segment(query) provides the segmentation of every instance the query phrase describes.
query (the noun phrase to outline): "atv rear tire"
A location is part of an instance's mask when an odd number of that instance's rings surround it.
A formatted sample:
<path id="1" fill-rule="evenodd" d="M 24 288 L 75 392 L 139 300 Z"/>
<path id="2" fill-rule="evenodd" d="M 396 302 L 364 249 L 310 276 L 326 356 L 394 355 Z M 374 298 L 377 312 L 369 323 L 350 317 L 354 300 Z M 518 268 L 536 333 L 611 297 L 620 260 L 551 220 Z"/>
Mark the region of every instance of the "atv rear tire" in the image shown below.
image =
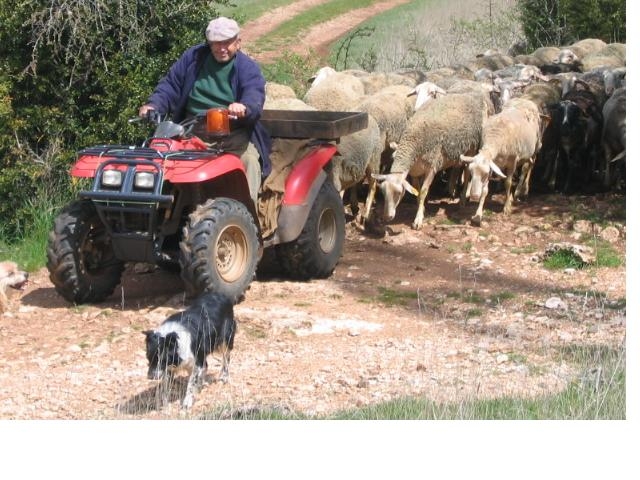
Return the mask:
<path id="1" fill-rule="evenodd" d="M 275 246 L 279 262 L 286 273 L 295 279 L 306 280 L 313 278 L 327 278 L 332 274 L 342 254 L 345 237 L 345 220 L 342 200 L 331 182 L 326 180 L 320 189 L 301 233 L 296 240 Z"/>
<path id="2" fill-rule="evenodd" d="M 120 283 L 124 266 L 124 262 L 116 258 L 111 244 L 111 240 L 91 201 L 81 200 L 70 203 L 55 219 L 54 227 L 49 236 L 47 250 L 47 265 L 51 280 L 57 292 L 68 301 L 76 304 L 100 302 L 112 294 L 116 286 Z"/>
<path id="3" fill-rule="evenodd" d="M 230 297 L 234 303 L 239 302 L 255 275 L 259 256 L 258 232 L 252 216 L 243 204 L 230 198 L 218 198 L 209 200 L 200 206 L 189 216 L 189 222 L 183 229 L 183 239 L 180 243 L 180 257 L 181 273 L 188 295 L 195 296 L 206 291 L 223 293 Z"/>

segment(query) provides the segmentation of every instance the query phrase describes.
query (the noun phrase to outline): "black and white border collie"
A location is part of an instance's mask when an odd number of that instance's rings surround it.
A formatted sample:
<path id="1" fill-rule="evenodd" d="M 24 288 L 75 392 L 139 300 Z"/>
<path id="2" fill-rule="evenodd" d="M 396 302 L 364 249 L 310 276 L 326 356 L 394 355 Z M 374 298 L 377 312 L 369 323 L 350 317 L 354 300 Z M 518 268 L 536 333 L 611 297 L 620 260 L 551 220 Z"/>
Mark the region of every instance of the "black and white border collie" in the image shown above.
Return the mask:
<path id="1" fill-rule="evenodd" d="M 162 406 L 167 405 L 169 386 L 175 372 L 184 369 L 190 371 L 186 393 L 181 406 L 187 409 L 193 405 L 195 395 L 203 384 L 207 369 L 206 357 L 213 352 L 222 353 L 222 366 L 219 379 L 226 384 L 228 380 L 228 367 L 236 329 L 232 301 L 224 295 L 216 293 L 203 293 L 187 309 L 169 316 L 157 329 L 143 332 L 146 336 L 146 353 L 149 365 L 148 374 L 149 379 L 161 380 L 157 392 L 161 396 Z"/>

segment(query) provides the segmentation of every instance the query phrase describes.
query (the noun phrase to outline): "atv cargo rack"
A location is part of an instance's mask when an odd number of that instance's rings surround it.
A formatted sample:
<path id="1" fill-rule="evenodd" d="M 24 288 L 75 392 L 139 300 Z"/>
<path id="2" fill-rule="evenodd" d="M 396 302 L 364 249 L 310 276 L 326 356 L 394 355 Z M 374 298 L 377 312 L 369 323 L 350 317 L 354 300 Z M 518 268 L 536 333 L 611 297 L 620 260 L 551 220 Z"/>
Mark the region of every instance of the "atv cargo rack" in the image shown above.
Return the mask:
<path id="1" fill-rule="evenodd" d="M 276 110 L 264 109 L 260 121 L 272 137 L 321 139 L 328 140 L 337 140 L 341 137 L 366 128 L 368 124 L 368 115 L 364 112 L 309 111 L 285 110 Z"/>
<path id="2" fill-rule="evenodd" d="M 103 157 L 106 159 L 112 158 L 117 159 L 124 159 L 163 160 L 195 160 L 209 157 L 222 153 L 218 150 L 213 149 L 205 150 L 186 150 L 162 152 L 153 148 L 122 145 L 101 145 L 83 149 L 78 152 L 78 157 L 85 155 Z"/>

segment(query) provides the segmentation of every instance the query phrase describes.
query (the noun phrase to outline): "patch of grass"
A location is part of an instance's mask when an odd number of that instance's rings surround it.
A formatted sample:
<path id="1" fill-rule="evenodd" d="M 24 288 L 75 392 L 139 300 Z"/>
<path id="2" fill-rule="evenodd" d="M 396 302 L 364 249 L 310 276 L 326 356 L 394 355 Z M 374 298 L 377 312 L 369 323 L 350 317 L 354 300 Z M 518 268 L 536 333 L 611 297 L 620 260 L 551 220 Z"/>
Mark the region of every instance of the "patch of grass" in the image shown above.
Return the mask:
<path id="1" fill-rule="evenodd" d="M 510 299 L 516 298 L 515 294 L 511 292 L 503 291 L 504 292 L 499 292 L 490 296 L 490 302 L 493 304 L 498 304 Z"/>
<path id="2" fill-rule="evenodd" d="M 587 241 L 587 245 L 593 248 L 596 254 L 595 267 L 618 267 L 623 264 L 623 260 L 610 243 L 601 239 L 593 238 Z"/>
<path id="3" fill-rule="evenodd" d="M 524 354 L 512 352 L 508 354 L 509 361 L 510 361 L 517 364 L 526 364 L 527 362 L 527 358 Z"/>
<path id="4" fill-rule="evenodd" d="M 409 300 L 413 300 L 417 299 L 417 292 L 412 292 L 392 290 L 385 287 L 379 287 L 378 290 L 379 293 L 377 297 L 378 301 L 388 306 L 400 305 L 401 306 L 406 306 Z"/>
<path id="5" fill-rule="evenodd" d="M 484 313 L 483 310 L 476 308 L 471 308 L 473 309 L 469 309 L 466 313 L 467 317 L 478 317 L 482 315 Z"/>
<path id="6" fill-rule="evenodd" d="M 463 223 L 465 221 L 462 219 L 451 217 L 442 217 L 437 219 L 437 223 L 443 225 L 459 225 Z"/>
<path id="7" fill-rule="evenodd" d="M 311 55 L 304 56 L 289 52 L 285 52 L 282 57 L 280 57 L 272 63 L 265 64 L 261 66 L 265 79 L 268 81 L 290 86 L 294 91 L 298 98 L 302 98 L 310 86 L 307 81 L 321 66 L 323 62 L 318 58 Z"/>
<path id="8" fill-rule="evenodd" d="M 279 7 L 285 6 L 291 4 L 291 0 L 233 0 L 227 5 L 222 5 L 218 7 L 220 15 L 233 18 L 241 24 L 241 25 L 251 20 L 256 19 L 265 13 Z"/>
<path id="9" fill-rule="evenodd" d="M 543 260 L 543 266 L 552 270 L 558 269 L 573 268 L 579 269 L 588 268 L 611 267 L 615 268 L 621 266 L 624 260 L 610 243 L 604 240 L 590 236 L 585 236 L 582 241 L 588 246 L 592 248 L 595 254 L 595 260 L 593 264 L 586 264 L 574 253 L 566 249 L 559 250 L 552 253 Z"/>
<path id="10" fill-rule="evenodd" d="M 296 302 L 295 301 L 294 306 L 299 307 L 308 307 L 312 306 L 312 303 L 306 302 Z"/>
<path id="11" fill-rule="evenodd" d="M 514 0 L 503 0 L 493 3 L 491 25 L 487 16 L 488 11 L 483 2 L 473 2 L 466 0 L 415 0 L 381 13 L 359 25 L 358 30 L 369 33 L 361 35 L 346 34 L 332 45 L 331 61 L 340 69 L 359 68 L 369 71 L 392 71 L 404 68 L 415 68 L 428 70 L 441 66 L 451 65 L 464 59 L 469 59 L 488 48 L 503 45 L 505 49 L 511 44 L 520 31 L 515 19 L 505 24 L 502 13 L 505 7 L 514 5 Z"/>
<path id="12" fill-rule="evenodd" d="M 562 270 L 568 268 L 580 269 L 586 267 L 586 264 L 577 256 L 573 253 L 567 250 L 558 250 L 547 256 L 542 262 L 544 267 L 551 270 Z"/>

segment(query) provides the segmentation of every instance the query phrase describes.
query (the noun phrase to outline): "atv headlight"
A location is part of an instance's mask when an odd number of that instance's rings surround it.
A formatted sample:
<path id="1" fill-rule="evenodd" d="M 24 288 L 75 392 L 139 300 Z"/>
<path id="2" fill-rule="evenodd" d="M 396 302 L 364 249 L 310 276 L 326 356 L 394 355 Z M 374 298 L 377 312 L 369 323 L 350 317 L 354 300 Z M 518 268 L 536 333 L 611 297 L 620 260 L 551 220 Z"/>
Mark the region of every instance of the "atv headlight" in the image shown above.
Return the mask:
<path id="1" fill-rule="evenodd" d="M 151 189 L 154 187 L 155 175 L 151 172 L 136 172 L 134 180 L 134 184 L 136 188 L 145 189 Z"/>
<path id="2" fill-rule="evenodd" d="M 120 187 L 122 183 L 123 173 L 118 170 L 112 169 L 110 170 L 104 170 L 102 174 L 102 185 L 109 187 Z"/>

